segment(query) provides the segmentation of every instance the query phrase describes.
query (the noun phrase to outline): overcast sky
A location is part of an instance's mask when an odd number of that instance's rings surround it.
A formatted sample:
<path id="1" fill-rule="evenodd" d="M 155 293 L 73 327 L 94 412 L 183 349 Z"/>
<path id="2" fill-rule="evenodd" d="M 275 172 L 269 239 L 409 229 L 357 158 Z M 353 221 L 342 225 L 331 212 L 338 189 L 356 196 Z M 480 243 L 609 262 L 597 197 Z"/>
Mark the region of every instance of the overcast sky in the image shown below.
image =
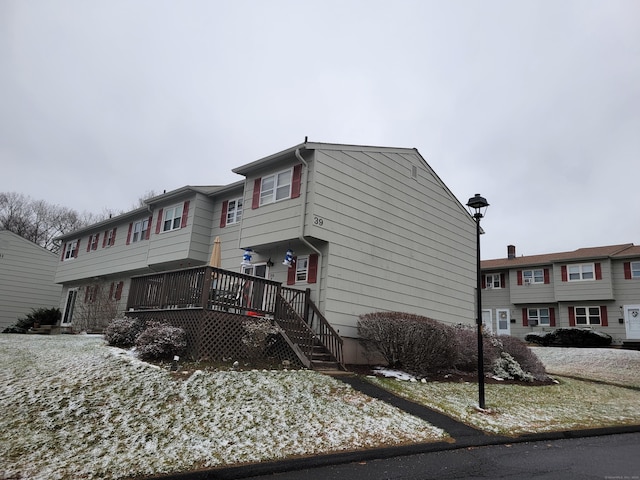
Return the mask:
<path id="1" fill-rule="evenodd" d="M 416 148 L 462 203 L 479 192 L 491 203 L 483 223 L 482 258 L 506 257 L 506 244 L 516 244 L 518 256 L 640 241 L 640 1 L 590 0 L 487 1 L 471 0 L 303 1 L 125 0 L 0 0 L 0 192 L 14 191 L 80 211 L 129 210 L 146 191 L 162 192 L 186 185 L 226 184 L 243 179 L 230 169 L 301 143 L 306 135 L 312 141 Z"/>

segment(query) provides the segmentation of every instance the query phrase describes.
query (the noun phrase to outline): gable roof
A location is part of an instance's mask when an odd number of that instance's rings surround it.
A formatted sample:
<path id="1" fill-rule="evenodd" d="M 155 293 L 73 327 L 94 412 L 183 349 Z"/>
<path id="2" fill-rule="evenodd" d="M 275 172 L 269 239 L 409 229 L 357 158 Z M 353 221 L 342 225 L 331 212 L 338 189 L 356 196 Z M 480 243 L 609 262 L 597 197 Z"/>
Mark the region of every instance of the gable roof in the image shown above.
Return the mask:
<path id="1" fill-rule="evenodd" d="M 635 246 L 631 243 L 626 244 L 581 248 L 573 251 L 527 256 L 487 260 L 481 261 L 481 270 L 487 270 L 502 269 L 516 267 L 549 265 L 555 263 L 562 262 L 587 260 L 612 257 L 633 256 L 640 255 L 640 246 Z M 628 250 L 633 252 L 627 255 Z"/>

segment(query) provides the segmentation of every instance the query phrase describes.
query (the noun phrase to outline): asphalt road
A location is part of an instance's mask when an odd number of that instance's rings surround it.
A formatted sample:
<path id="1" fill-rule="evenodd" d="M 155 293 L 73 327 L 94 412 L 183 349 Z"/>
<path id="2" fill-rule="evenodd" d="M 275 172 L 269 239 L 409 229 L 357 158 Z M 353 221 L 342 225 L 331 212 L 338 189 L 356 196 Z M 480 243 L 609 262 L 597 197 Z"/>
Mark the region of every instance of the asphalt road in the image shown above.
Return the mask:
<path id="1" fill-rule="evenodd" d="M 301 479 L 308 480 L 413 480 L 484 479 L 581 480 L 588 479 L 611 480 L 640 480 L 640 433 L 621 434 L 576 438 L 549 441 L 531 442 L 466 448 L 339 465 L 252 477 L 256 479 L 285 480 Z"/>

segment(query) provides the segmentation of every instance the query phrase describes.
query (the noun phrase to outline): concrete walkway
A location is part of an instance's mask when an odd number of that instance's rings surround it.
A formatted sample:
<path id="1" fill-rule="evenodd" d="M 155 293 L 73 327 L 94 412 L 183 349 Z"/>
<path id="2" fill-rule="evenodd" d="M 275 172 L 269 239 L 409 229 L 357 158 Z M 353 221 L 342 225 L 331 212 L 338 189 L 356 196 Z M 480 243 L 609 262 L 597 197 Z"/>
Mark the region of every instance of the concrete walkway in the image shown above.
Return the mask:
<path id="1" fill-rule="evenodd" d="M 607 435 L 622 433 L 640 432 L 640 425 L 572 431 L 549 432 L 509 437 L 488 434 L 431 409 L 399 397 L 367 381 L 359 375 L 344 373 L 333 377 L 350 385 L 356 390 L 394 406 L 445 431 L 452 437 L 453 441 L 406 445 L 354 451 L 289 459 L 276 462 L 263 462 L 255 464 L 217 468 L 211 470 L 164 476 L 151 477 L 166 480 L 222 480 L 241 479 L 283 472 L 316 468 L 324 466 L 366 461 L 448 450 L 491 445 L 512 444 L 525 442 Z"/>

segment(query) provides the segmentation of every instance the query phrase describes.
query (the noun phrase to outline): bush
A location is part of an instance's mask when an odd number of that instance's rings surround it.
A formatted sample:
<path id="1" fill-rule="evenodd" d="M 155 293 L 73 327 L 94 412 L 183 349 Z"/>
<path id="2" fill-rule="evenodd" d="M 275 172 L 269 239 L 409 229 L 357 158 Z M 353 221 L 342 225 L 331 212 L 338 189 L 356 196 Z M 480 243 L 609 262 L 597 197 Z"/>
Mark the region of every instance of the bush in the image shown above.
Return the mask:
<path id="1" fill-rule="evenodd" d="M 134 346 L 137 338 L 143 330 L 145 326 L 144 322 L 136 318 L 126 318 L 117 318 L 111 321 L 104 331 L 104 337 L 109 345 L 121 348 L 130 348 Z"/>
<path id="2" fill-rule="evenodd" d="M 609 346 L 612 341 L 612 337 L 608 334 L 586 328 L 559 328 L 553 331 L 541 333 L 532 333 L 525 336 L 525 341 L 545 346 L 580 347 L 592 347 Z"/>
<path id="3" fill-rule="evenodd" d="M 435 320 L 418 315 L 399 312 L 376 312 L 368 314 L 361 315 L 358 322 L 358 333 L 365 348 L 379 352 L 391 367 L 404 369 L 410 372 L 421 375 L 431 373 L 450 368 L 456 356 L 455 341 L 455 333 L 453 328 Z"/>
<path id="4" fill-rule="evenodd" d="M 527 346 L 525 342 L 515 337 L 509 336 L 500 336 L 496 338 L 500 345 L 501 349 L 500 357 L 494 364 L 493 373 L 501 378 L 511 378 L 519 380 L 530 381 L 536 380 L 543 381 L 548 378 L 544 365 L 531 349 Z M 509 358 L 519 365 L 519 369 L 513 366 L 506 366 L 505 362 L 509 362 Z M 508 373 L 512 376 L 504 377 L 501 375 L 500 368 Z"/>
<path id="5" fill-rule="evenodd" d="M 453 369 L 467 373 L 473 372 L 477 372 L 478 355 L 477 332 L 477 326 L 459 325 L 455 327 L 456 336 L 455 341 L 456 354 L 453 364 Z M 492 371 L 491 367 L 499 357 L 499 351 L 493 335 L 483 333 L 483 365 L 486 374 Z"/>
<path id="6" fill-rule="evenodd" d="M 246 346 L 248 357 L 254 359 L 263 357 L 266 349 L 275 343 L 280 332 L 280 328 L 269 319 L 263 318 L 252 318 L 251 320 L 247 320 L 242 323 L 244 333 L 242 337 L 242 343 Z"/>
<path id="7" fill-rule="evenodd" d="M 186 348 L 186 336 L 185 331 L 181 328 L 158 322 L 148 322 L 144 331 L 138 335 L 135 344 L 138 355 L 141 359 L 148 360 L 172 360 L 174 356 L 181 355 Z"/>
<path id="8" fill-rule="evenodd" d="M 55 325 L 61 320 L 61 312 L 59 308 L 32 308 L 32 312 L 28 314 L 23 318 L 18 318 L 15 324 L 4 329 L 2 333 L 25 333 L 36 323 L 42 325 Z"/>

